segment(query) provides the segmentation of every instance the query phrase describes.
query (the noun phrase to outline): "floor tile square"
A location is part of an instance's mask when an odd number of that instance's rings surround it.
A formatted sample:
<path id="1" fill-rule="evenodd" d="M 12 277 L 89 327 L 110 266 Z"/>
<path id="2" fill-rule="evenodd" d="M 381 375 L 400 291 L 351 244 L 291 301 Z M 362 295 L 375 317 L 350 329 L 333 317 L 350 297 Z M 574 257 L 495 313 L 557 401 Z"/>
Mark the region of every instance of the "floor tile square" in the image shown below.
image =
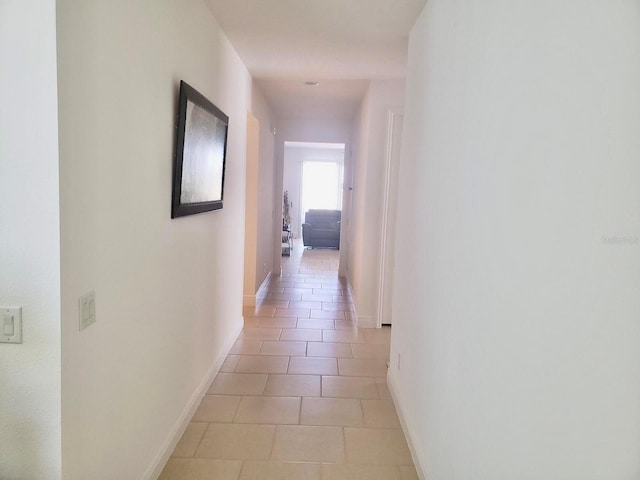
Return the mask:
<path id="1" fill-rule="evenodd" d="M 244 396 L 241 401 L 234 419 L 234 423 L 265 424 L 299 424 L 299 419 L 301 398 L 297 397 L 282 397 Z"/>
<path id="2" fill-rule="evenodd" d="M 379 359 L 388 361 L 389 359 L 390 349 L 388 345 L 384 344 L 371 344 L 365 343 L 363 344 L 352 344 L 351 346 L 353 354 L 353 358 L 372 359 Z"/>
<path id="3" fill-rule="evenodd" d="M 349 305 L 344 303 L 330 302 L 322 302 L 322 307 L 321 309 L 325 311 L 340 311 L 342 312 L 350 310 L 350 306 Z"/>
<path id="4" fill-rule="evenodd" d="M 258 316 L 263 317 L 261 316 L 269 317 L 273 315 L 277 307 L 267 307 L 258 306 L 254 307 L 243 307 L 243 317 L 254 317 Z"/>
<path id="5" fill-rule="evenodd" d="M 357 331 L 347 330 L 323 330 L 323 341 L 327 342 L 348 343 L 364 343 L 364 337 L 360 335 Z"/>
<path id="6" fill-rule="evenodd" d="M 356 323 L 352 320 L 336 320 L 335 323 L 335 330 L 351 331 L 353 335 L 357 333 L 357 327 Z"/>
<path id="7" fill-rule="evenodd" d="M 344 431 L 347 463 L 383 465 L 412 465 L 413 463 L 402 429 L 364 428 L 346 427 Z"/>
<path id="8" fill-rule="evenodd" d="M 300 301 L 302 296 L 302 294 L 278 294 L 274 293 L 269 295 L 269 299 L 272 300 L 279 300 L 296 301 Z"/>
<path id="9" fill-rule="evenodd" d="M 344 462 L 345 456 L 343 429 L 339 427 L 311 426 L 278 426 L 273 445 L 272 459 L 276 460 L 300 462 L 322 462 L 337 463 Z"/>
<path id="10" fill-rule="evenodd" d="M 208 391 L 209 394 L 228 395 L 262 395 L 267 379 L 267 374 L 233 373 L 218 373 Z"/>
<path id="11" fill-rule="evenodd" d="M 293 281 L 288 281 L 284 279 L 281 279 L 272 284 L 272 285 L 276 287 L 287 288 L 295 287 L 295 282 Z"/>
<path id="12" fill-rule="evenodd" d="M 310 309 L 288 308 L 286 309 L 277 309 L 275 312 L 274 317 L 286 317 L 305 318 L 309 318 L 310 313 Z"/>
<path id="13" fill-rule="evenodd" d="M 190 422 L 172 454 L 173 457 L 193 457 L 202 438 L 208 426 L 208 423 L 196 422 Z"/>
<path id="14" fill-rule="evenodd" d="M 170 458 L 158 480 L 210 480 L 215 478 L 217 480 L 237 480 L 239 474 L 242 466 L 242 461 L 218 460 L 187 458 Z"/>
<path id="15" fill-rule="evenodd" d="M 317 287 L 320 283 L 316 284 L 311 282 L 306 282 L 302 281 L 304 282 L 297 282 L 294 284 L 294 288 L 300 288 L 308 290 L 310 290 Z"/>
<path id="16" fill-rule="evenodd" d="M 306 342 L 287 341 L 282 341 L 264 340 L 262 346 L 259 352 L 260 355 L 277 355 L 300 356 L 305 356 L 307 344 Z"/>
<path id="17" fill-rule="evenodd" d="M 264 462 L 248 461 L 244 463 L 239 480 L 321 480 L 320 473 L 320 464 L 316 463 L 306 463 L 274 462 L 276 461 Z"/>
<path id="18" fill-rule="evenodd" d="M 378 400 L 369 400 L 363 399 L 361 402 L 366 426 L 370 427 L 401 428 L 394 404 L 391 400 L 384 399 Z"/>
<path id="19" fill-rule="evenodd" d="M 403 480 L 400 475 L 400 471 L 398 467 L 390 465 L 367 465 L 345 464 L 323 464 L 321 468 L 321 480 Z"/>
<path id="20" fill-rule="evenodd" d="M 320 397 L 321 379 L 320 375 L 290 375 L 269 375 L 266 386 L 264 390 L 264 395 L 275 396 L 285 396 Z"/>
<path id="21" fill-rule="evenodd" d="M 228 373 L 234 371 L 240 359 L 240 355 L 227 355 L 227 356 L 224 361 L 220 368 L 219 372 L 224 372 Z"/>
<path id="22" fill-rule="evenodd" d="M 352 355 L 351 345 L 344 343 L 318 342 L 309 342 L 307 345 L 307 357 L 335 357 L 350 358 Z"/>
<path id="23" fill-rule="evenodd" d="M 340 376 L 373 377 L 385 377 L 387 373 L 387 366 L 386 361 L 378 359 L 344 358 L 338 359 L 339 373 Z"/>
<path id="24" fill-rule="evenodd" d="M 297 320 L 296 318 L 264 318 L 260 317 L 258 321 L 258 327 L 277 328 L 281 329 L 284 328 L 296 328 Z"/>
<path id="25" fill-rule="evenodd" d="M 308 290 L 308 289 L 297 287 L 286 287 L 282 293 L 297 293 L 295 294 L 310 293 Z"/>
<path id="26" fill-rule="evenodd" d="M 329 329 L 333 330 L 335 327 L 335 321 L 331 319 L 298 319 L 297 328 L 304 329 Z"/>
<path id="27" fill-rule="evenodd" d="M 257 299 L 257 307 L 269 307 L 286 308 L 290 305 L 288 300 L 273 300 L 269 299 L 267 294 L 266 298 L 261 299 Z"/>
<path id="28" fill-rule="evenodd" d="M 316 289 L 313 289 L 313 294 L 316 295 L 332 295 L 341 296 L 343 295 L 343 291 L 341 289 L 331 288 L 320 288 Z"/>
<path id="29" fill-rule="evenodd" d="M 300 425 L 348 426 L 360 426 L 364 424 L 362 410 L 360 400 L 354 399 L 332 398 L 303 398 L 300 417 Z"/>
<path id="30" fill-rule="evenodd" d="M 327 375 L 337 375 L 338 371 L 337 361 L 335 358 L 297 357 L 291 357 L 289 364 L 288 374 L 293 374 Z"/>
<path id="31" fill-rule="evenodd" d="M 289 304 L 288 308 L 297 309 L 317 309 L 321 308 L 322 303 L 321 302 L 299 301 L 291 301 Z"/>
<path id="32" fill-rule="evenodd" d="M 286 373 L 288 368 L 289 360 L 289 356 L 269 356 L 247 355 L 242 355 L 235 369 L 235 373 Z"/>
<path id="33" fill-rule="evenodd" d="M 346 319 L 344 311 L 326 310 L 311 310 L 310 314 L 310 318 L 313 319 L 315 318 L 320 319 L 347 320 Z"/>
<path id="34" fill-rule="evenodd" d="M 274 328 L 258 327 L 245 327 L 242 332 L 240 337 L 246 339 L 276 340 L 278 340 L 281 333 L 281 329 Z"/>
<path id="35" fill-rule="evenodd" d="M 333 300 L 333 296 L 329 294 L 330 295 L 308 294 L 302 294 L 302 301 L 326 302 L 332 302 Z"/>
<path id="36" fill-rule="evenodd" d="M 382 399 L 392 399 L 391 394 L 386 381 L 386 378 L 376 378 L 375 381 L 379 396 Z"/>
<path id="37" fill-rule="evenodd" d="M 374 379 L 365 377 L 352 377 L 322 376 L 322 397 L 347 398 L 370 399 L 378 399 L 378 393 Z"/>
<path id="38" fill-rule="evenodd" d="M 205 395 L 198 408 L 193 416 L 192 421 L 197 422 L 231 422 L 235 414 L 240 401 L 241 397 L 237 396 L 217 395 Z"/>
<path id="39" fill-rule="evenodd" d="M 318 342 L 322 341 L 322 330 L 318 329 L 308 329 L 297 328 L 293 329 L 283 329 L 279 340 L 286 341 L 311 341 Z"/>
<path id="40" fill-rule="evenodd" d="M 241 337 L 236 340 L 229 353 L 232 354 L 257 354 L 259 351 L 262 344 L 262 340 L 258 339 L 245 338 Z"/>
<path id="41" fill-rule="evenodd" d="M 217 424 L 210 424 L 204 436 L 196 453 L 197 457 L 202 458 L 266 460 L 270 458 L 276 426 L 272 425 Z"/>

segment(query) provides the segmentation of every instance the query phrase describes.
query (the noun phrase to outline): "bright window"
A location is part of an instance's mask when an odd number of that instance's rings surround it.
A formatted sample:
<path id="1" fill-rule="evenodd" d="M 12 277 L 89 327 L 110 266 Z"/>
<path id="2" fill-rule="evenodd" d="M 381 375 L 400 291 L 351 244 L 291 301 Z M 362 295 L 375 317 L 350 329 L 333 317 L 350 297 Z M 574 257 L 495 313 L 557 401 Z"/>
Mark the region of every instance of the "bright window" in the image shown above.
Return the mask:
<path id="1" fill-rule="evenodd" d="M 321 209 L 342 210 L 342 167 L 338 162 L 316 161 L 304 161 L 303 166 L 302 197 L 302 212 L 303 218 L 305 212 L 311 209 Z"/>

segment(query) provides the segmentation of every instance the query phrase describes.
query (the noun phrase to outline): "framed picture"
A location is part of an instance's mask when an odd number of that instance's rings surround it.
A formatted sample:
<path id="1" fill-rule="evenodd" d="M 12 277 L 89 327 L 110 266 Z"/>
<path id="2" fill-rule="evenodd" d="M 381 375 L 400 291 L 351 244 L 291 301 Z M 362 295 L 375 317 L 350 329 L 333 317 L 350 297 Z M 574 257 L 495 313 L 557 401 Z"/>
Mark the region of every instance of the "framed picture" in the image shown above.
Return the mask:
<path id="1" fill-rule="evenodd" d="M 173 218 L 220 209 L 223 207 L 224 181 L 228 126 L 229 120 L 227 116 L 205 97 L 185 82 L 181 80 L 178 110 L 178 121 L 174 170 L 171 217 Z"/>

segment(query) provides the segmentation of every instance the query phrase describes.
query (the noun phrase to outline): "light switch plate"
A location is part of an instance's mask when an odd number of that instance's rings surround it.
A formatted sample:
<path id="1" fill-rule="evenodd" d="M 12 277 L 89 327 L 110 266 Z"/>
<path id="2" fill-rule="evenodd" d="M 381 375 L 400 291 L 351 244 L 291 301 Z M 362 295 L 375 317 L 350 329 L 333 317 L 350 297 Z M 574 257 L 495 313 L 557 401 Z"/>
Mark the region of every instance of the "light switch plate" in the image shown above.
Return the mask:
<path id="1" fill-rule="evenodd" d="M 79 330 L 81 331 L 92 324 L 96 322 L 95 299 L 95 292 L 93 291 L 79 298 L 78 304 L 79 314 Z"/>
<path id="2" fill-rule="evenodd" d="M 22 343 L 22 307 L 0 307 L 0 343 L 11 343 L 18 344 Z"/>

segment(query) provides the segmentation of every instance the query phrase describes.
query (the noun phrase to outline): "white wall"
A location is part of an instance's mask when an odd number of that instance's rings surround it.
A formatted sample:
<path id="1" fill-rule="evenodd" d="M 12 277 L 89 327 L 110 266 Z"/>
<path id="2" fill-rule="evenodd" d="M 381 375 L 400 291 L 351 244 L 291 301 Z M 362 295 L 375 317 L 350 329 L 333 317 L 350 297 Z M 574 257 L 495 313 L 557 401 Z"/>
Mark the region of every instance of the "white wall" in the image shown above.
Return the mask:
<path id="1" fill-rule="evenodd" d="M 291 204 L 290 212 L 292 235 L 295 238 L 302 238 L 300 215 L 302 183 L 302 165 L 305 149 L 297 147 L 293 148 L 285 144 L 284 151 L 283 184 L 283 196 L 286 190 L 288 193 L 288 197 Z"/>
<path id="2" fill-rule="evenodd" d="M 375 327 L 377 323 L 379 265 L 385 168 L 385 156 L 387 151 L 389 110 L 400 108 L 404 105 L 404 80 L 377 80 L 372 81 L 363 100 L 357 121 L 354 142 L 358 146 L 353 161 L 352 219 L 349 240 L 349 280 L 352 287 L 354 304 L 358 318 L 358 324 L 362 327 Z"/>
<path id="3" fill-rule="evenodd" d="M 2 0 L 0 4 L 0 155 L 0 300 L 0 306 L 23 306 L 23 344 L 0 344 L 0 479 L 59 479 L 61 474 L 60 359 L 60 274 L 58 196 L 58 151 L 57 134 L 55 2 L 51 0 L 24 2 L 17 0 Z"/>
<path id="4" fill-rule="evenodd" d="M 640 141 L 640 3 L 623 0 L 600 2 L 565 1 L 510 2 L 491 0 L 479 3 L 429 0 L 411 35 L 403 159 L 401 166 L 390 381 L 420 464 L 429 480 L 505 479 L 624 480 L 640 479 L 640 353 Z"/>
<path id="5" fill-rule="evenodd" d="M 258 215 L 259 203 L 258 199 L 259 191 L 259 169 L 260 125 L 258 119 L 250 113 L 247 116 L 247 135 L 245 185 L 245 210 L 244 251 L 243 306 L 256 306 L 256 283 L 258 239 Z"/>
<path id="6" fill-rule="evenodd" d="M 206 388 L 224 354 L 241 327 L 243 242 L 245 187 L 246 120 L 251 100 L 251 78 L 202 1 L 159 2 L 122 0 L 93 2 L 58 1 L 62 290 L 62 385 L 63 473 L 65 479 L 147 478 L 153 476 Z M 170 207 L 178 83 L 184 79 L 230 116 L 223 210 L 170 220 Z M 95 289 L 97 322 L 82 332 L 77 329 L 77 298 Z"/>
<path id="7" fill-rule="evenodd" d="M 274 245 L 275 237 L 281 230 L 280 223 L 273 223 L 274 211 L 279 210 L 281 205 L 275 202 L 274 188 L 276 167 L 274 147 L 275 143 L 275 137 L 273 132 L 274 124 L 270 108 L 263 94 L 253 81 L 252 100 L 252 112 L 259 121 L 259 140 L 260 144 L 259 155 L 258 190 L 257 246 L 256 267 L 256 275 L 255 292 L 259 289 L 269 273 L 273 271 L 274 265 L 274 249 L 281 244 Z"/>
<path id="8" fill-rule="evenodd" d="M 245 249 L 244 264 L 244 293 L 243 306 L 256 306 L 256 294 L 274 267 L 274 232 L 280 231 L 279 224 L 274 224 L 274 173 L 275 168 L 274 147 L 274 138 L 270 108 L 263 95 L 253 81 L 252 92 L 252 113 L 248 119 L 247 144 L 246 199 L 245 231 L 244 240 Z"/>

